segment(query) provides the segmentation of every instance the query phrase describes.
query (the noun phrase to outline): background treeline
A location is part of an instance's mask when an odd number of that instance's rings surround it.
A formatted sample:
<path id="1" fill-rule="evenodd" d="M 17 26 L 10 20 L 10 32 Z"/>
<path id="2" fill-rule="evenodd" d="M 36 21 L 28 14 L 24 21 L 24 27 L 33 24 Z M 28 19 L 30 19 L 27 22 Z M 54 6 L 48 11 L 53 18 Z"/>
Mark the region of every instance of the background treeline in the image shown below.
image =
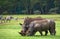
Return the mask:
<path id="1" fill-rule="evenodd" d="M 0 0 L 0 14 L 60 14 L 60 0 Z"/>

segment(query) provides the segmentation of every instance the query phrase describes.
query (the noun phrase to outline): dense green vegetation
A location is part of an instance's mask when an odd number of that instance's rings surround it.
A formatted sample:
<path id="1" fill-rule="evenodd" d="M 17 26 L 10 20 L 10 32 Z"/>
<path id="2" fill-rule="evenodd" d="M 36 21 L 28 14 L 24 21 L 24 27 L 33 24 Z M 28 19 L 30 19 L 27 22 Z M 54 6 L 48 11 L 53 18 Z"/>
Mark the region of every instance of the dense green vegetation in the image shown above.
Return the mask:
<path id="1" fill-rule="evenodd" d="M 39 36 L 41 35 L 37 32 L 35 36 L 22 36 L 19 34 L 18 33 L 21 29 L 21 25 L 20 27 L 19 23 L 23 23 L 23 20 L 16 20 L 18 21 L 14 20 L 13 20 L 9 23 L 10 22 L 2 23 L 0 25 L 0 39 L 60 39 L 60 29 L 59 31 L 60 27 L 60 15 L 13 15 L 11 16 L 16 17 L 23 18 L 28 16 L 29 17 L 34 17 L 32 18 L 40 16 L 44 18 L 50 18 L 55 20 L 56 24 L 56 36 L 51 36 L 48 32 L 48 35 L 46 36 Z M 6 16 L 8 15 L 3 15 Z"/>
<path id="2" fill-rule="evenodd" d="M 60 0 L 0 0 L 0 14 L 34 14 L 34 13 L 39 12 L 39 14 L 60 13 Z M 37 10 L 37 11 L 36 10 Z M 35 12 L 36 11 L 36 12 Z M 40 12 L 39 12 L 40 11 Z"/>

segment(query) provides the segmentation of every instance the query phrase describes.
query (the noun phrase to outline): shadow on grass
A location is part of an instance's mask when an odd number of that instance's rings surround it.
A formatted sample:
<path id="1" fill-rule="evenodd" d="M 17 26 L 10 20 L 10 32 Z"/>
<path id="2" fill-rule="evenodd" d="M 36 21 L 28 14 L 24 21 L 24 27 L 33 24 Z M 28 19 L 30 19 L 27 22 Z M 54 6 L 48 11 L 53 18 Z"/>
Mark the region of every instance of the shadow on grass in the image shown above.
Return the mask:
<path id="1" fill-rule="evenodd" d="M 56 36 L 50 35 L 46 35 L 48 36 L 42 35 L 44 36 L 38 35 L 34 35 L 34 37 L 48 37 L 46 36 L 51 37 L 60 37 L 60 35 L 54 35 Z"/>
<path id="2" fill-rule="evenodd" d="M 44 36 L 39 35 L 36 35 L 32 36 L 21 36 L 24 37 L 44 37 L 55 38 L 60 38 L 60 35 L 54 35 L 56 36 L 48 35 L 46 36 L 42 35 Z"/>

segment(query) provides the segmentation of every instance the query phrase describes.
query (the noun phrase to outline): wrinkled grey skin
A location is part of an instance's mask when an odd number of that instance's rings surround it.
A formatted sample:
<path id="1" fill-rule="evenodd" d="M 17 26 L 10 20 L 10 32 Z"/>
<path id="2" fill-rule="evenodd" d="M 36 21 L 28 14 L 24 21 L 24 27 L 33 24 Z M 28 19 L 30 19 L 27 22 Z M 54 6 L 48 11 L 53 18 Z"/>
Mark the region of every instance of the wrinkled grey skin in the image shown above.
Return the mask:
<path id="1" fill-rule="evenodd" d="M 22 32 L 19 32 L 19 34 L 23 35 L 27 35 L 25 34 L 29 27 L 29 25 L 32 21 L 37 20 L 43 20 L 44 18 L 39 17 L 33 18 L 27 17 L 24 19 L 24 23 L 23 24 L 19 23 L 22 27 L 22 31 L 21 29 Z"/>
<path id="2" fill-rule="evenodd" d="M 55 21 L 50 19 L 50 21 L 48 18 L 49 26 L 49 31 L 51 35 L 56 35 L 56 25 Z"/>
<path id="3" fill-rule="evenodd" d="M 21 32 L 19 32 L 20 35 L 25 36 L 27 31 L 29 27 L 30 26 L 26 26 L 25 24 L 20 24 L 22 27 Z"/>
<path id="4" fill-rule="evenodd" d="M 29 31 L 30 25 L 32 25 L 32 23 L 31 22 L 36 20 L 40 20 L 41 21 L 41 20 L 47 20 L 49 24 L 49 31 L 51 35 L 56 34 L 54 32 L 57 32 L 55 31 L 52 33 L 53 30 L 55 30 L 55 23 L 54 20 L 50 20 L 50 19 L 44 19 L 44 18 L 36 18 L 34 19 L 34 18 L 27 18 L 27 19 L 25 19 L 25 22 L 22 24 L 20 23 L 21 26 L 22 26 L 22 30 L 21 30 L 22 32 L 19 32 L 19 34 L 21 34 L 23 36 L 23 35 L 25 36 L 26 35 L 27 35 L 26 32 L 28 32 Z M 48 31 L 45 31 L 45 35 L 47 35 Z M 36 31 L 32 32 L 32 36 Z M 33 30 L 33 28 L 31 30 Z M 29 19 L 31 19 L 29 20 Z M 28 23 L 27 23 L 28 22 Z M 41 24 L 42 25 L 42 24 Z M 54 28 L 54 29 L 53 28 Z M 53 29 L 53 30 L 52 29 Z"/>
<path id="5" fill-rule="evenodd" d="M 52 20 L 46 19 L 48 20 L 39 20 L 41 21 L 38 20 L 34 21 L 29 24 L 29 28 L 27 32 L 26 33 L 27 36 L 31 36 L 35 34 L 38 30 L 41 35 L 42 37 L 42 34 L 43 36 L 42 31 L 45 31 L 45 35 L 47 35 L 48 31 L 48 29 L 51 35 L 55 35 L 56 33 L 55 26 L 55 22 Z"/>

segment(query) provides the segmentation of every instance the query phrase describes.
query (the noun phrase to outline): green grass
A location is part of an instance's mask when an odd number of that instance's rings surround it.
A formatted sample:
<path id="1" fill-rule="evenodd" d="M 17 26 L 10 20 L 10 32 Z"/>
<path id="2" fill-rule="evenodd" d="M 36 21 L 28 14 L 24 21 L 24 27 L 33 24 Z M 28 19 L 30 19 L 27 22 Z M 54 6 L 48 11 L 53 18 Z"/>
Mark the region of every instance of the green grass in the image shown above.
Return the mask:
<path id="1" fill-rule="evenodd" d="M 35 36 L 22 36 L 18 33 L 21 29 L 21 25 L 20 27 L 19 23 L 23 23 L 23 20 L 17 20 L 19 21 L 13 20 L 9 23 L 10 22 L 3 23 L 1 24 L 0 22 L 0 39 L 60 39 L 60 15 L 13 15 L 11 16 L 16 17 L 23 18 L 29 16 L 27 17 L 32 17 L 32 18 L 40 16 L 44 18 L 51 18 L 55 20 L 56 24 L 56 36 L 51 36 L 48 32 L 48 35 L 46 36 L 39 36 L 41 35 L 37 32 Z M 8 15 L 3 15 L 6 16 Z"/>

